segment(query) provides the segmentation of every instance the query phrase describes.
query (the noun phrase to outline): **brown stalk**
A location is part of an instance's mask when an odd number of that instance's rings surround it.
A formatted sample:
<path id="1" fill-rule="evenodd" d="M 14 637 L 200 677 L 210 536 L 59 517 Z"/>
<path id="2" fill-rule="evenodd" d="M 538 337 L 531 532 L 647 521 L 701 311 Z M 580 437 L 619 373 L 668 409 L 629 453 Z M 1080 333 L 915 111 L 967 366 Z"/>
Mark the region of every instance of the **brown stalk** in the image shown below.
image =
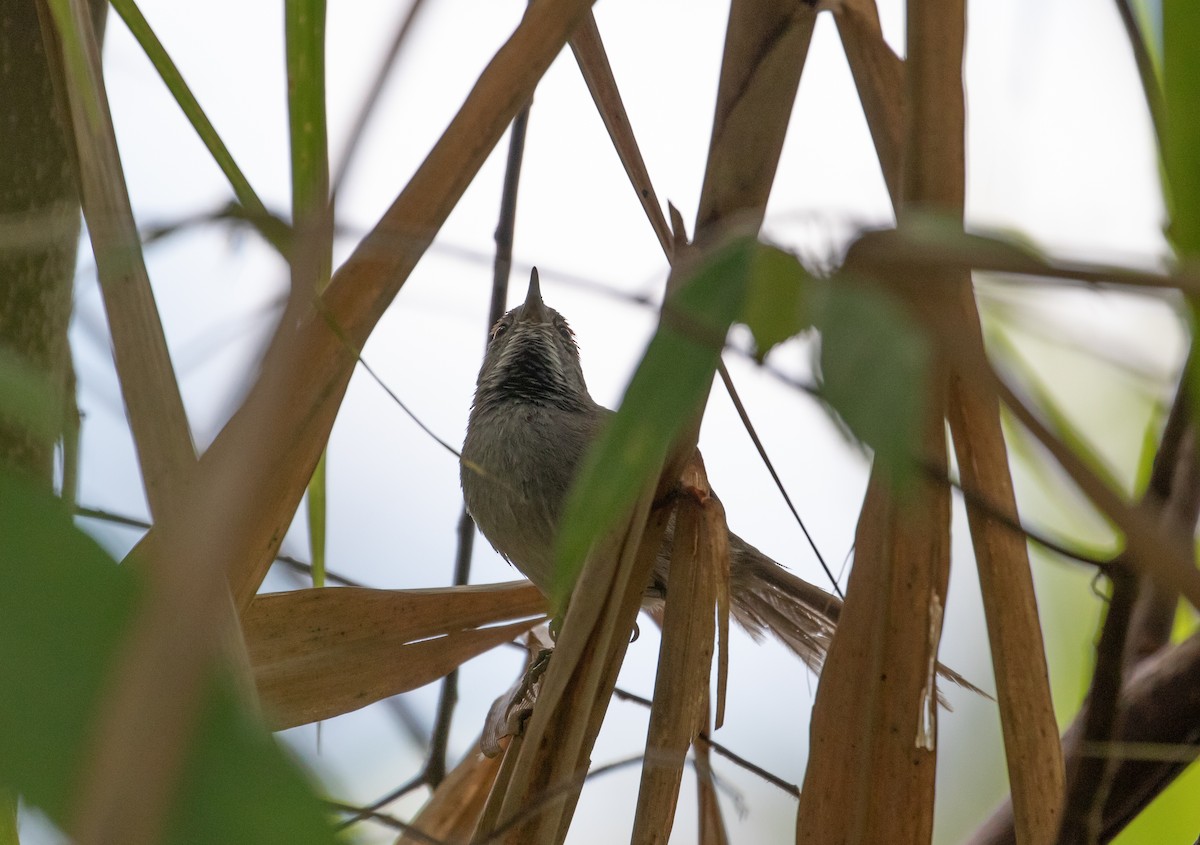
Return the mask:
<path id="1" fill-rule="evenodd" d="M 500 816 L 524 742 L 523 733 L 507 738 L 508 744 L 501 758 L 500 766 L 486 801 L 478 817 L 470 841 L 471 845 L 479 845 L 489 839 L 492 831 L 499 829 Z"/>
<path id="2" fill-rule="evenodd" d="M 1019 843 L 1046 845 L 1054 840 L 1061 820 L 1065 772 L 1051 695 L 1044 646 L 1026 541 L 999 521 L 968 503 L 967 512 L 986 617 Z M 963 488 L 987 492 L 990 501 L 1008 517 L 1019 518 L 997 401 L 968 387 L 964 372 L 956 369 L 951 375 L 948 416 Z M 957 320 L 976 355 L 986 354 L 969 271 L 951 271 L 957 279 Z M 960 139 L 963 130 L 961 108 L 957 115 Z M 961 215 L 963 197 L 960 191 L 955 201 Z"/>
<path id="3" fill-rule="evenodd" d="M 714 611 L 721 568 L 729 568 L 728 530 L 721 505 L 711 493 L 698 451 L 681 477 L 682 494 L 676 502 L 675 541 L 671 562 L 670 596 L 664 608 L 660 654 L 646 744 L 646 762 L 643 767 L 632 836 L 633 843 L 666 843 L 670 837 L 687 750 L 706 727 L 714 639 L 716 632 Z"/>
<path id="4" fill-rule="evenodd" d="M 158 517 L 180 491 L 195 463 L 195 453 L 184 408 L 142 255 L 111 122 L 90 10 L 84 0 L 70 0 L 69 19 L 59 20 L 43 0 L 38 3 L 44 38 L 53 64 L 62 69 L 60 98 L 71 130 L 80 195 L 95 258 L 102 297 L 112 337 L 114 358 L 151 511 Z M 84 51 L 82 55 L 65 48 L 63 26 L 77 32 Z"/>
<path id="5" fill-rule="evenodd" d="M 1103 287 L 1117 286 L 1144 289 L 1149 293 L 1176 289 L 1193 296 L 1200 296 L 1200 277 L 1186 268 L 1169 273 L 1090 263 L 1043 256 L 1019 244 L 998 239 L 978 241 L 947 231 L 944 239 L 924 237 L 919 228 L 906 228 L 901 220 L 901 229 L 863 232 L 852 247 L 859 259 L 880 268 L 918 265 L 946 269 L 957 268 L 1010 276 L 1009 281 L 1020 282 L 1023 277 L 1036 277 L 1032 281 L 1040 285 L 1053 280 Z"/>
<path id="6" fill-rule="evenodd" d="M 972 503 L 967 495 L 967 513 L 981 585 L 993 662 L 1010 781 L 1021 843 L 1050 843 L 1057 833 L 1063 788 L 1063 765 L 1027 548 L 1025 539 Z M 904 157 L 898 130 L 904 124 L 904 64 L 884 42 L 873 0 L 859 0 L 844 5 L 836 18 L 894 205 L 901 207 L 896 176 Z M 997 403 L 963 387 L 961 373 L 952 374 L 947 410 L 964 491 L 987 493 L 988 500 L 1012 521 L 1017 518 L 1016 503 Z M 914 114 L 910 126 L 924 127 L 931 118 L 945 121 L 946 142 L 957 139 L 957 148 L 947 151 L 962 172 L 964 132 L 961 56 L 939 69 L 925 72 L 949 74 L 949 82 L 932 81 L 929 86 L 946 94 L 937 102 L 917 98 L 927 111 Z M 964 326 L 965 341 L 983 355 L 983 341 L 968 268 L 949 270 L 959 291 L 956 317 Z M 939 209 L 962 221 L 964 179 L 956 178 L 934 187 Z"/>
<path id="7" fill-rule="evenodd" d="M 1127 713 L 1127 708 L 1135 707 L 1134 683 L 1123 683 L 1123 676 L 1134 672 L 1144 685 L 1147 667 L 1162 665 L 1162 659 L 1151 655 L 1167 643 L 1167 615 L 1173 620 L 1179 595 L 1168 593 L 1159 597 L 1160 587 L 1144 575 L 1137 579 L 1122 556 L 1115 561 L 1113 589 L 1097 649 L 1097 663 L 1087 701 L 1062 738 L 1071 796 L 1064 815 L 1062 832 L 1089 833 L 1092 842 L 1108 839 L 1178 772 L 1179 766 L 1122 761 L 1118 744 L 1125 741 L 1183 742 L 1177 726 L 1188 717 L 1174 714 L 1162 721 L 1166 732 L 1156 725 L 1129 724 L 1131 719 L 1144 720 L 1147 716 Z M 1200 477 L 1195 470 L 1194 439 L 1185 394 L 1181 389 L 1170 412 L 1155 459 L 1146 497 L 1162 506 L 1164 531 L 1187 535 L 1196 523 L 1200 501 Z M 1011 804 L 1006 801 L 975 835 L 974 843 L 1015 842 Z M 1111 748 L 1111 754 L 1084 754 L 1086 747 Z M 1164 694 L 1160 701 L 1181 701 L 1181 697 Z M 1182 645 L 1170 651 L 1188 650 Z"/>
<path id="8" fill-rule="evenodd" d="M 533 3 L 521 24 L 486 69 L 458 115 L 388 213 L 332 281 L 317 310 L 310 301 L 290 301 L 258 379 L 244 403 L 203 458 L 185 494 L 170 500 L 168 509 L 134 552 L 150 562 L 156 576 L 108 694 L 82 802 L 76 809 L 80 842 L 153 842 L 162 823 L 167 797 L 178 775 L 200 701 L 227 578 L 240 609 L 247 607 L 274 555 L 321 452 L 362 343 L 477 170 L 589 4 L 587 0 Z"/>
<path id="9" fill-rule="evenodd" d="M 809 762 L 801 792 L 797 828 L 797 843 L 856 842 L 928 843 L 932 827 L 932 802 L 935 755 L 930 745 L 937 727 L 929 724 L 930 737 L 919 735 L 923 717 L 936 718 L 936 696 L 932 671 L 948 566 L 949 493 L 946 485 L 922 479 L 903 504 L 894 500 L 885 480 L 876 471 L 869 484 L 855 539 L 856 553 L 845 602 L 818 689 L 813 713 Z M 931 460 L 945 461 L 941 395 L 931 392 L 923 442 Z"/>
<path id="10" fill-rule="evenodd" d="M 99 63 L 99 53 L 90 11 L 84 3 L 73 2 L 54 10 L 39 3 L 44 39 L 59 81 L 59 94 L 65 116 L 73 131 L 75 165 L 112 338 L 118 374 L 151 510 L 160 519 L 168 508 L 179 505 L 184 485 L 196 462 L 190 432 L 142 256 L 117 150 Z M 171 777 L 155 779 L 155 775 L 176 768 L 183 752 L 182 743 L 163 742 L 145 759 L 146 791 L 111 775 L 110 770 L 130 765 L 138 750 L 120 741 L 119 735 L 133 726 L 119 695 L 154 695 L 155 679 L 148 673 L 142 676 L 140 691 L 132 692 L 137 682 L 106 697 L 101 731 L 93 738 L 92 761 L 80 788 L 76 817 L 78 841 L 103 840 L 119 829 L 128 832 L 133 842 L 151 839 L 166 813 Z M 235 676 L 250 703 L 254 701 L 245 653 L 230 602 L 214 599 L 225 648 L 233 657 Z M 125 653 L 124 677 L 138 674 L 137 660 L 151 657 L 158 631 L 144 614 Z M 162 572 L 149 572 L 151 601 L 163 603 L 160 625 L 170 616 L 171 592 Z M 210 644 L 198 637 L 195 655 L 201 662 Z M 185 715 L 194 702 L 178 708 Z"/>
<path id="11" fill-rule="evenodd" d="M 581 781 L 590 764 L 590 753 L 604 715 L 666 524 L 666 512 L 650 512 L 658 482 L 648 483 L 630 516 L 597 545 L 584 564 L 563 621 L 554 653 L 496 817 L 504 831 L 501 842 L 525 845 L 562 842 L 576 804 L 578 790 L 561 791 L 565 785 Z M 476 836 L 486 838 L 493 831 L 481 827 Z M 524 812 L 537 805 L 537 813 Z"/>
<path id="12" fill-rule="evenodd" d="M 277 730 L 332 717 L 436 680 L 464 661 L 519 635 L 542 620 L 546 601 L 527 580 L 505 584 L 407 591 L 333 587 L 257 596 L 244 616 L 243 623 L 259 693 L 272 728 Z M 483 627 L 523 617 L 532 618 L 498 627 Z"/>
<path id="13" fill-rule="evenodd" d="M 816 20 L 816 10 L 801 0 L 736 0 L 732 3 L 726 37 L 710 147 L 693 240 L 702 244 L 734 216 L 748 215 L 757 229 L 764 214 Z"/>
<path id="14" fill-rule="evenodd" d="M 632 185 L 640 200 L 647 218 L 658 237 L 668 262 L 673 261 L 673 248 L 670 236 L 670 228 L 659 204 L 626 113 L 593 16 L 573 37 L 572 44 L 579 66 Z M 748 415 L 724 362 L 718 361 L 718 372 L 748 433 L 776 486 L 796 520 L 839 596 L 841 591 L 793 504 Z M 715 723 L 718 728 L 723 724 L 723 707 L 727 661 L 727 649 L 722 647 L 719 653 L 718 709 Z M 727 612 L 721 611 L 720 616 L 724 621 L 722 630 L 728 630 Z M 721 642 L 725 643 L 728 638 L 721 636 Z"/>
<path id="15" fill-rule="evenodd" d="M 929 842 L 932 832 L 937 710 L 935 665 L 949 568 L 949 487 L 925 476 L 904 502 L 897 501 L 877 467 L 872 472 L 856 536 L 856 556 L 843 609 L 818 691 L 812 722 L 812 746 L 797 819 L 797 842 Z M 908 208 L 936 207 L 961 216 L 964 181 L 961 65 L 965 25 L 961 0 L 910 0 L 908 7 L 908 67 L 905 75 L 905 153 L 880 149 L 886 172 L 901 160 L 900 215 Z M 944 365 L 932 370 L 921 446 L 922 458 L 944 471 L 946 460 L 943 425 L 949 383 Z M 887 283 L 922 316 L 929 317 L 947 309 L 944 285 L 962 280 L 944 272 L 933 278 L 896 273 Z M 895 133 L 895 112 L 879 113 L 880 104 L 898 91 L 863 95 L 878 148 L 890 143 Z M 856 81 L 888 81 L 886 76 L 866 74 L 860 65 Z M 848 50 L 861 63 L 866 52 L 857 40 Z"/>
<path id="16" fill-rule="evenodd" d="M 846 0 L 835 8 L 834 17 L 872 137 L 886 185 L 894 206 L 900 205 L 904 142 L 904 62 L 892 50 L 884 39 L 875 0 Z"/>
<path id="17" fill-rule="evenodd" d="M 333 277 L 316 310 L 303 313 L 288 327 L 297 336 L 296 359 L 268 358 L 263 372 L 279 371 L 290 395 L 286 434 L 269 450 L 270 484 L 264 486 L 255 508 L 259 517 L 255 538 L 230 574 L 236 602 L 243 609 L 257 590 L 320 454 L 360 349 L 371 331 L 484 161 L 587 9 L 592 0 L 534 0 L 521 23 L 487 66 L 451 124 L 388 211 Z M 253 391 L 204 457 L 202 463 L 232 460 L 236 445 L 256 417 L 269 412 L 257 391 Z"/>
<path id="18" fill-rule="evenodd" d="M 774 176 L 815 19 L 815 12 L 803 3 L 736 2 L 731 9 L 712 137 L 697 221 L 698 238 L 714 238 L 731 219 L 759 226 Z M 675 243 L 671 242 L 636 143 L 596 29 L 582 27 L 573 44 L 579 64 L 627 172 L 669 260 L 679 269 L 683 244 L 677 238 L 683 227 L 677 211 L 671 209 Z M 635 841 L 664 841 L 670 832 L 679 782 L 679 768 L 659 770 L 647 762 L 635 825 Z M 647 745 L 647 760 L 658 759 L 658 749 L 669 747 L 668 760 L 680 760 L 695 732 L 675 711 L 682 703 L 656 690 L 651 732 Z M 661 665 L 659 684 L 700 676 L 699 652 L 677 658 L 665 644 L 660 660 L 672 660 L 673 670 Z M 723 712 L 723 687 L 726 667 L 727 607 L 721 609 L 722 658 L 720 663 L 718 721 Z M 695 605 L 696 596 L 676 597 L 679 586 L 672 586 L 672 601 L 695 615 L 697 607 L 712 606 L 710 599 Z M 698 432 L 698 417 L 675 445 L 680 449 L 694 445 Z M 711 650 L 701 664 L 706 678 L 711 666 Z M 683 275 L 674 272 L 668 282 L 668 293 Z M 709 782 L 711 802 L 719 826 L 719 811 Z M 711 649 L 712 631 L 703 639 Z M 660 735 L 670 724 L 671 736 Z M 664 481 L 675 474 L 667 470 Z"/>

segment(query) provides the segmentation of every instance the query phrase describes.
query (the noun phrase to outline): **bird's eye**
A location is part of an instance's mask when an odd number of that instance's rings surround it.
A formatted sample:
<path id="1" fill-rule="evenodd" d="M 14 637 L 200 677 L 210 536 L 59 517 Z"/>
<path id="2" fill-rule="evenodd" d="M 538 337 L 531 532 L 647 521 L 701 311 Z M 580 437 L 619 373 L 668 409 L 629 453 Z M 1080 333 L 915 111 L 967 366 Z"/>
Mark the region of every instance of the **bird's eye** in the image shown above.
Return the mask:
<path id="1" fill-rule="evenodd" d="M 505 321 L 501 320 L 496 323 L 492 330 L 491 339 L 493 342 L 499 338 L 508 330 L 509 326 Z"/>
<path id="2" fill-rule="evenodd" d="M 574 333 L 566 322 L 556 322 L 555 326 L 561 336 L 568 341 L 573 341 L 574 337 Z"/>

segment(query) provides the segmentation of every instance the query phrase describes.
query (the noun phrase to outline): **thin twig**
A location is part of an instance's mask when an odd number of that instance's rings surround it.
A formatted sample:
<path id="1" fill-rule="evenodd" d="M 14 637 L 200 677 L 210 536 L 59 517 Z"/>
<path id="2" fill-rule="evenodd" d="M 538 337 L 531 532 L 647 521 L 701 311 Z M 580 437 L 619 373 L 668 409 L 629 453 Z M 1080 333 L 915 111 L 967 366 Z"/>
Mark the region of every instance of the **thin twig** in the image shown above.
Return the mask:
<path id="1" fill-rule="evenodd" d="M 824 559 L 787 492 L 752 423 L 723 361 L 718 362 L 718 371 L 739 416 L 757 451 L 789 509 L 797 522 L 838 597 L 844 599 L 845 597 L 836 578 Z"/>
<path id="2" fill-rule="evenodd" d="M 959 479 L 951 478 L 947 473 L 932 465 L 924 464 L 922 469 L 932 480 L 944 483 L 948 482 L 963 498 L 966 503 L 976 508 L 993 520 L 1016 533 L 1024 535 L 1028 540 L 1059 556 L 1094 567 L 1103 572 L 1113 563 L 1113 559 L 1093 556 L 1068 546 L 1026 526 L 996 506 L 985 496 L 964 487 Z"/>
<path id="3" fill-rule="evenodd" d="M 78 516 L 141 530 L 148 530 L 152 527 L 150 522 L 140 519 L 99 509 L 83 506 L 77 506 L 74 511 Z M 275 557 L 275 561 L 286 565 L 298 572 L 311 575 L 312 565 L 289 555 L 280 554 Z M 351 587 L 364 587 L 362 583 L 345 576 L 327 570 L 326 575 L 327 580 Z"/>
<path id="4" fill-rule="evenodd" d="M 1126 565 L 1114 565 L 1108 570 L 1113 586 L 1111 599 L 1096 649 L 1097 659 L 1087 702 L 1077 720 L 1083 725 L 1084 743 L 1107 743 L 1118 733 L 1120 725 L 1119 697 L 1122 684 L 1122 670 L 1127 633 L 1139 587 L 1138 576 Z M 1111 784 L 1113 761 L 1109 756 L 1091 755 L 1068 761 L 1066 795 L 1058 840 L 1061 845 L 1090 845 L 1097 841 L 1102 819 L 1103 804 Z"/>
<path id="5" fill-rule="evenodd" d="M 1139 635 L 1132 629 L 1142 590 L 1154 590 L 1152 579 L 1139 575 L 1120 558 L 1110 570 L 1112 596 L 1097 645 L 1097 659 L 1088 697 L 1075 721 L 1082 726 L 1082 747 L 1105 749 L 1101 754 L 1080 754 L 1069 760 L 1067 800 L 1059 837 L 1060 844 L 1097 842 L 1103 825 L 1103 811 L 1110 789 L 1116 761 L 1113 742 L 1120 733 L 1122 714 L 1118 705 L 1124 672 L 1129 665 L 1130 641 Z M 1166 424 L 1160 446 L 1154 460 L 1145 498 L 1157 504 L 1164 514 L 1163 529 L 1190 536 L 1195 525 L 1195 516 L 1181 524 L 1171 524 L 1170 515 L 1183 499 L 1195 501 L 1195 493 L 1176 481 L 1196 478 L 1196 472 L 1188 473 L 1181 463 L 1194 464 L 1194 456 L 1184 443 L 1191 437 L 1185 386 L 1181 384 Z M 1172 615 L 1178 600 L 1177 592 L 1167 591 L 1173 599 L 1168 602 Z M 1143 612 L 1140 625 L 1154 625 L 1154 621 Z"/>
<path id="6" fill-rule="evenodd" d="M 793 784 L 750 761 L 734 752 L 726 746 L 712 739 L 707 732 L 702 732 L 699 736 L 713 751 L 729 760 L 738 766 L 772 784 L 794 797 L 799 798 L 799 787 Z M 648 709 L 652 706 L 652 700 L 616 686 L 613 694 L 617 699 L 637 704 Z"/>
<path id="7" fill-rule="evenodd" d="M 418 789 L 427 785 L 426 774 L 424 770 L 410 780 L 390 791 L 385 795 L 365 806 L 352 808 L 353 815 L 349 818 L 342 821 L 335 828 L 340 831 L 370 818 L 376 818 L 380 815 L 378 811 L 388 804 Z M 404 829 L 408 831 L 413 829 L 406 825 Z"/>
<path id="8" fill-rule="evenodd" d="M 360 807 L 347 803 L 334 800 L 326 800 L 324 804 L 335 810 L 355 814 L 352 819 L 341 823 L 336 827 L 339 831 L 350 824 L 362 819 L 370 819 L 381 823 L 431 845 L 450 845 L 444 841 L 424 832 L 418 828 L 393 816 L 368 807 Z"/>

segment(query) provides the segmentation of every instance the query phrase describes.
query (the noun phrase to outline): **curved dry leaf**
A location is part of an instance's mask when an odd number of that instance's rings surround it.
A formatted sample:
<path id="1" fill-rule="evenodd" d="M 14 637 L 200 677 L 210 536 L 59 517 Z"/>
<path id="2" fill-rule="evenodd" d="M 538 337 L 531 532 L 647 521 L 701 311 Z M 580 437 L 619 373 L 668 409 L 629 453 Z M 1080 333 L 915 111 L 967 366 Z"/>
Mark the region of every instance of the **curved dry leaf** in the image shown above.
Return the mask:
<path id="1" fill-rule="evenodd" d="M 525 581 L 494 585 L 399 591 L 352 588 L 322 588 L 263 595 L 253 600 L 243 620 L 246 641 L 264 711 L 273 729 L 291 727 L 349 712 L 386 697 L 422 686 L 444 675 L 468 659 L 512 639 L 542 620 L 546 601 L 533 585 Z M 481 627 L 524 617 L 530 617 L 501 627 Z"/>
<path id="2" fill-rule="evenodd" d="M 720 568 L 728 568 L 728 531 L 720 503 L 711 493 L 698 452 L 681 478 L 683 493 L 676 506 L 675 540 L 671 561 L 671 592 L 663 616 L 663 633 L 632 839 L 634 843 L 666 843 L 670 838 L 687 750 L 706 724 L 709 710 L 709 684 L 716 632 L 715 611 Z"/>

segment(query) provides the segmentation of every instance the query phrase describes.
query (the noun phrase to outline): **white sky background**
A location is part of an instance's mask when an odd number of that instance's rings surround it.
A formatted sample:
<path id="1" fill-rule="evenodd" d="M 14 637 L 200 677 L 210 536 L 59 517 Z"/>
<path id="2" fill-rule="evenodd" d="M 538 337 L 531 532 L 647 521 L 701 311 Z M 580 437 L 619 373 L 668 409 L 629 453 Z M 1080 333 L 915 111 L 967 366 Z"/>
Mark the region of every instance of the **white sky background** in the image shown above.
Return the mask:
<path id="1" fill-rule="evenodd" d="M 1043 245 L 1073 256 L 1152 263 L 1165 254 L 1153 143 L 1134 67 L 1113 5 L 1086 0 L 1017 0 L 969 4 L 969 214 L 974 222 L 1018 229 Z M 554 64 L 535 96 L 522 177 L 510 302 L 520 301 L 530 263 L 539 266 L 546 300 L 573 321 L 595 398 L 615 406 L 653 325 L 652 311 L 568 282 L 578 276 L 621 294 L 658 294 L 667 268 L 568 50 Z M 449 584 L 460 503 L 457 462 L 422 433 L 361 370 L 355 377 L 333 433 L 329 462 L 329 567 L 377 587 L 417 587 Z M 445 440 L 460 443 L 484 339 L 505 137 L 373 334 L 364 356 L 393 390 Z M 147 260 L 198 445 L 206 447 L 234 406 L 270 331 L 287 270 L 254 235 L 201 225 L 148 249 Z M 706 0 L 600 0 L 595 12 L 658 196 L 677 204 L 691 228 L 703 173 L 728 6 Z M 290 206 L 281 3 L 144 1 L 141 7 L 259 194 L 281 214 Z M 339 223 L 354 233 L 372 226 L 423 158 L 524 9 L 522 0 L 432 0 L 422 14 L 370 126 L 338 207 Z M 857 225 L 891 219 L 884 186 L 834 26 L 826 14 L 817 27 L 764 228 L 771 238 L 817 258 L 836 256 Z M 118 18 L 111 16 L 105 53 L 107 82 L 136 216 L 142 227 L 212 212 L 230 199 L 228 186 Z M 867 466 L 816 405 L 735 356 L 726 356 L 750 413 L 827 561 L 839 572 L 848 556 Z M 781 646 L 739 638 L 733 644 L 728 722 L 715 738 L 794 784 L 802 781 L 814 679 Z M 85 421 L 81 503 L 140 516 L 145 508 L 90 260 L 83 257 L 73 335 Z M 701 437 L 706 462 L 735 530 L 812 582 L 824 578 L 718 385 Z M 1180 331 L 1168 307 L 1118 296 L 1071 293 L 1024 300 L 1056 333 L 1089 345 L 1081 357 L 1047 349 L 1073 366 L 1098 349 L 1146 368 L 1165 384 L 1181 350 Z M 320 751 L 311 726 L 285 735 L 338 798 L 364 804 L 414 775 L 422 757 L 383 705 L 324 723 Z M 952 691 L 955 711 L 942 714 L 937 841 L 957 841 L 1003 793 L 1003 761 L 994 704 Z M 329 4 L 330 147 L 337 162 L 353 116 L 405 9 L 374 0 Z M 1146 414 L 1120 401 L 1127 386 L 1111 370 L 1091 368 L 1087 378 L 1058 378 L 1069 408 L 1093 428 L 1109 458 L 1128 475 Z M 992 683 L 969 541 L 957 511 L 951 595 L 941 658 L 986 688 Z M 795 801 L 719 758 L 716 772 L 741 798 L 722 803 L 733 842 L 785 842 L 793 837 Z M 638 769 L 632 767 L 598 780 L 584 792 L 569 843 L 609 843 L 629 836 Z M 511 683 L 519 657 L 502 650 L 466 666 L 452 739 L 453 758 L 466 751 L 492 698 Z M 598 765 L 642 751 L 646 713 L 615 702 L 593 758 Z M 647 623 L 622 672 L 621 685 L 647 696 L 652 690 L 657 638 Z M 1050 657 L 1084 668 L 1092 620 L 1064 630 Z M 481 583 L 515 577 L 480 537 L 472 577 Z M 690 842 L 696 825 L 691 775 L 685 778 L 674 841 Z M 1024 515 L 1038 525 L 1055 525 L 1063 504 L 1030 491 Z M 903 44 L 903 5 L 882 0 L 883 29 L 894 46 Z M 809 347 L 793 343 L 773 354 L 774 365 L 804 373 Z M 425 725 L 432 723 L 436 686 L 405 697 Z M 87 523 L 119 553 L 134 540 L 128 531 Z M 1063 565 L 1037 562 L 1039 583 L 1062 577 Z M 302 524 L 284 550 L 308 558 Z M 425 793 L 390 808 L 408 818 Z M 365 841 L 391 841 L 385 830 L 362 826 Z M 276 574 L 269 589 L 295 586 Z"/>

